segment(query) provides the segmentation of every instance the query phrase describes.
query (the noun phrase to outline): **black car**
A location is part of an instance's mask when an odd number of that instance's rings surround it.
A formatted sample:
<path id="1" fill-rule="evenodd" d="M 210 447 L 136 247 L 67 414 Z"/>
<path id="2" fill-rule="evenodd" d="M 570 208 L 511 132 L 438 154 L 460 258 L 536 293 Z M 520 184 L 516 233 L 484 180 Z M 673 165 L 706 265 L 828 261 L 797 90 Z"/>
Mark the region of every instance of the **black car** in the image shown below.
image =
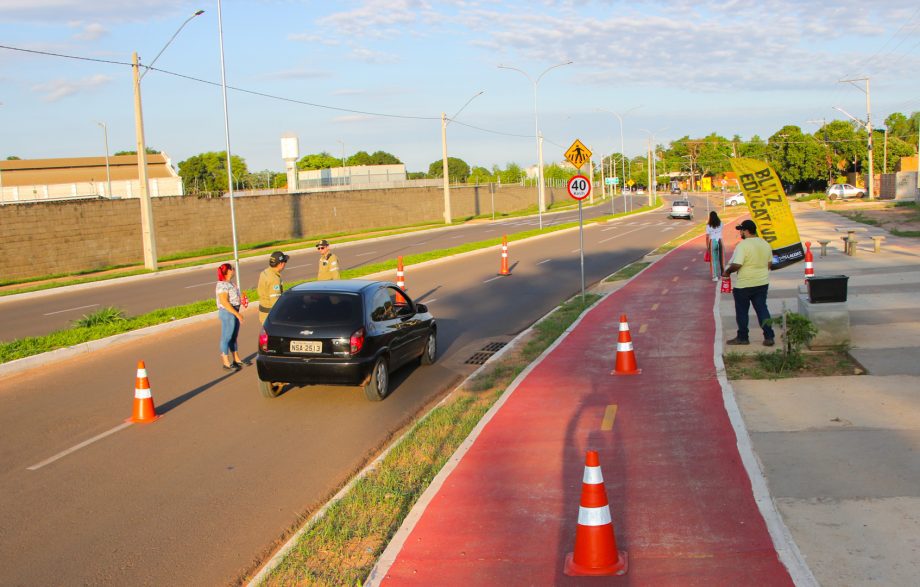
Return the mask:
<path id="1" fill-rule="evenodd" d="M 390 372 L 417 359 L 424 365 L 433 363 L 437 355 L 437 323 L 424 304 L 415 302 L 394 283 L 362 280 L 336 280 L 304 283 L 284 292 L 269 312 L 259 337 L 259 352 L 256 360 L 261 393 L 267 397 L 277 397 L 286 383 L 297 385 L 339 385 L 362 386 L 368 400 L 381 401 L 388 393 Z"/>

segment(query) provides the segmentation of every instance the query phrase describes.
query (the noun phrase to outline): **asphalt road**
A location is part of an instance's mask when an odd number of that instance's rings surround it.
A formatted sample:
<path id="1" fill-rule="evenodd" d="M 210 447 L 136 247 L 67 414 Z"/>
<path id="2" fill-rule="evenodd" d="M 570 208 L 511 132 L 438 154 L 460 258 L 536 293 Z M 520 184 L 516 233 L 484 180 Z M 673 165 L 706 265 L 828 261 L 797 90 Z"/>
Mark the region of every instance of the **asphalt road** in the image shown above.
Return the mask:
<path id="1" fill-rule="evenodd" d="M 200 267 L 169 270 L 128 278 L 26 294 L 0 297 L 0 312 L 4 317 L 0 341 L 10 341 L 29 336 L 38 336 L 69 327 L 74 320 L 104 307 L 115 306 L 131 317 L 154 310 L 188 303 L 213 297 L 217 263 L 213 262 Z M 391 237 L 333 245 L 333 250 L 338 256 L 343 270 L 392 259 L 399 255 L 409 255 L 446 248 L 538 228 L 539 219 L 535 216 L 486 223 L 479 222 Z M 289 252 L 291 258 L 284 272 L 285 280 L 292 281 L 315 278 L 319 254 L 313 247 Z M 268 254 L 241 260 L 241 284 L 245 290 L 257 286 L 259 273 L 267 266 Z M 544 227 L 577 220 L 577 210 L 543 215 Z M 585 219 L 611 213 L 610 201 L 584 209 Z M 632 198 L 635 206 L 645 205 L 646 196 Z M 623 202 L 618 198 L 616 202 L 617 211 L 622 212 Z"/>
<path id="2" fill-rule="evenodd" d="M 497 278 L 498 248 L 405 270 L 410 295 L 428 304 L 439 321 L 440 359 L 431 367 L 410 367 L 394 374 L 394 390 L 384 402 L 369 403 L 358 388 L 326 387 L 295 388 L 272 400 L 259 396 L 254 365 L 229 376 L 219 368 L 217 321 L 195 324 L 0 379 L 0 584 L 229 584 L 250 573 L 282 542 L 285 532 L 325 501 L 424 407 L 475 369 L 464 361 L 488 342 L 506 342 L 564 299 L 581 290 L 577 229 L 515 243 L 511 249 L 512 276 Z M 585 273 L 589 285 L 692 227 L 690 222 L 667 219 L 665 210 L 585 228 Z M 136 360 L 145 359 L 160 420 L 152 424 L 123 426 L 131 410 Z M 255 354 L 258 319 L 253 307 L 246 314 L 241 336 L 241 355 Z M 380 258 L 409 253 L 388 240 Z"/>

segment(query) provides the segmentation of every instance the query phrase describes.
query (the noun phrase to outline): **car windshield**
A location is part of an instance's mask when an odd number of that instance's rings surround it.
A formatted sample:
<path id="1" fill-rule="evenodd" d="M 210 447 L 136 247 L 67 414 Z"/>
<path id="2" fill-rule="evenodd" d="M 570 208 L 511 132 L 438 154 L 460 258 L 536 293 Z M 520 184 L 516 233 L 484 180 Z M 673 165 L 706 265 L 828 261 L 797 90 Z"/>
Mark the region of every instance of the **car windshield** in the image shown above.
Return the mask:
<path id="1" fill-rule="evenodd" d="M 687 201 L 676 201 L 671 205 L 676 206 L 685 206 L 683 207 L 689 206 L 689 202 Z"/>
<path id="2" fill-rule="evenodd" d="M 289 292 L 281 297 L 272 311 L 270 317 L 271 322 L 312 326 L 320 326 L 347 323 L 361 323 L 361 301 L 358 294 L 317 292 Z"/>

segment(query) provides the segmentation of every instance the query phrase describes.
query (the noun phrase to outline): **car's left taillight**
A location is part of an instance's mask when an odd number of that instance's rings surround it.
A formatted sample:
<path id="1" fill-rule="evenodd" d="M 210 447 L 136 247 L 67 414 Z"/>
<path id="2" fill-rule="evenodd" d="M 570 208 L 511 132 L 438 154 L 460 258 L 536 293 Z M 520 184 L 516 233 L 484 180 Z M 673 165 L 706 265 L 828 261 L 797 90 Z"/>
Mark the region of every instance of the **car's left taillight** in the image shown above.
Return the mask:
<path id="1" fill-rule="evenodd" d="M 268 349 L 268 336 L 263 326 L 260 331 L 259 338 L 259 347 L 261 351 L 266 352 Z"/>
<path id="2" fill-rule="evenodd" d="M 365 332 L 364 328 L 361 328 L 351 334 L 350 339 L 350 354 L 354 355 L 361 351 L 364 345 L 365 341 Z"/>

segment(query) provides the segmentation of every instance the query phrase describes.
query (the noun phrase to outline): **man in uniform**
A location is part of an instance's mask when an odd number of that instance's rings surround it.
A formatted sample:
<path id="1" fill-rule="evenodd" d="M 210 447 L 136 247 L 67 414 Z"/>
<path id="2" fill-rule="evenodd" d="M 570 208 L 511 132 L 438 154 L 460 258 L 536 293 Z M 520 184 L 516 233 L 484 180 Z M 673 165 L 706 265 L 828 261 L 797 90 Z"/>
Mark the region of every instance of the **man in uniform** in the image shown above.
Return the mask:
<path id="1" fill-rule="evenodd" d="M 274 251 L 269 258 L 269 267 L 264 270 L 260 275 L 257 289 L 259 297 L 259 315 L 260 323 L 264 323 L 268 313 L 277 300 L 283 292 L 283 286 L 281 277 L 281 273 L 290 257 L 280 251 Z"/>
<path id="2" fill-rule="evenodd" d="M 338 260 L 335 254 L 330 251 L 330 246 L 327 240 L 321 240 L 316 246 L 320 254 L 317 280 L 335 280 L 340 279 Z"/>
<path id="3" fill-rule="evenodd" d="M 752 220 L 747 219 L 737 226 L 743 240 L 736 246 L 729 265 L 723 272 L 723 277 L 728 277 L 732 272 L 737 272 L 738 276 L 732 291 L 735 305 L 737 332 L 736 338 L 727 341 L 726 345 L 749 345 L 749 307 L 753 307 L 764 335 L 763 346 L 774 346 L 774 332 L 770 325 L 765 322 L 771 318 L 767 305 L 767 298 L 769 283 L 769 273 L 772 268 L 772 250 L 769 244 L 757 235 L 757 226 Z"/>

